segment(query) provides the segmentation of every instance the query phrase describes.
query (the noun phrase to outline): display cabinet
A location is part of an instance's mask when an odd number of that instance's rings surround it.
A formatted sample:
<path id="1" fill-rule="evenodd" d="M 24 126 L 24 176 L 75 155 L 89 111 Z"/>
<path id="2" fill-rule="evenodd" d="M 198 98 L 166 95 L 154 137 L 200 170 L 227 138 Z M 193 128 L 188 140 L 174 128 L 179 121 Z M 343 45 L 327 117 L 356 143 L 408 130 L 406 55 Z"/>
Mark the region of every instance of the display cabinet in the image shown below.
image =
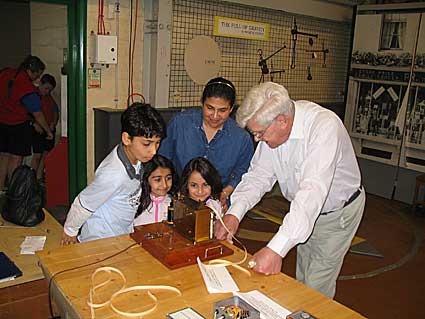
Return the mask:
<path id="1" fill-rule="evenodd" d="M 425 4 L 411 4 L 358 6 L 353 41 L 353 48 L 348 83 L 345 124 L 350 135 L 361 166 L 368 161 L 388 165 L 394 183 L 389 183 L 391 188 L 396 185 L 402 170 L 411 170 L 409 174 L 414 176 L 425 171 L 425 18 L 422 12 L 425 12 Z M 367 166 L 376 170 L 376 164 L 362 167 L 363 179 L 378 178 L 373 171 L 368 171 Z M 411 195 L 405 195 L 406 201 Z"/>

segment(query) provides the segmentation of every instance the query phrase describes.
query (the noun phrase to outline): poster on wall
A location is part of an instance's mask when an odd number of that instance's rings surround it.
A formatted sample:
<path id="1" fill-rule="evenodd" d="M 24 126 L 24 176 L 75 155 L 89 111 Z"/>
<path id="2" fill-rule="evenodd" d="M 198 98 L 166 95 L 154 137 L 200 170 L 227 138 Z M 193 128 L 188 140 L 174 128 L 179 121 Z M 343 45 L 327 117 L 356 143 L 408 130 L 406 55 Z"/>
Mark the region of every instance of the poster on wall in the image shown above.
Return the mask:
<path id="1" fill-rule="evenodd" d="M 215 16 L 214 21 L 214 28 L 213 35 L 219 36 L 248 39 L 257 40 L 262 40 L 264 41 L 269 39 L 270 24 L 238 19 L 230 18 L 219 16 Z"/>
<path id="2" fill-rule="evenodd" d="M 99 68 L 89 68 L 88 71 L 88 81 L 87 79 L 89 89 L 97 88 L 101 88 L 101 69 Z"/>

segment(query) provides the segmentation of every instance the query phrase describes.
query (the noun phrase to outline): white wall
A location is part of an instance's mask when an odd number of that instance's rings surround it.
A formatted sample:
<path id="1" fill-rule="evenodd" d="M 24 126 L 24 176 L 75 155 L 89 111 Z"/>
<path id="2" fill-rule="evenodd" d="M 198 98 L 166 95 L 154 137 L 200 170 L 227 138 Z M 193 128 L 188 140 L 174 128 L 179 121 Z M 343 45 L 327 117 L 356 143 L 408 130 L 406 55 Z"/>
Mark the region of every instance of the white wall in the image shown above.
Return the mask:
<path id="1" fill-rule="evenodd" d="M 118 102 L 115 101 L 115 79 L 116 65 L 104 66 L 95 66 L 101 68 L 101 88 L 93 88 L 87 90 L 87 169 L 88 183 L 92 180 L 94 173 L 94 107 L 126 108 L 128 93 L 129 63 L 130 19 L 130 0 L 121 0 L 119 20 L 118 57 Z M 139 1 L 137 35 L 134 59 L 134 92 L 141 93 L 142 74 L 141 66 L 143 47 L 143 35 L 142 31 L 143 21 L 143 1 Z M 92 46 L 90 39 L 91 30 L 97 33 L 98 9 L 98 0 L 88 0 L 87 15 L 87 58 L 89 57 Z M 117 19 L 115 15 L 112 19 L 107 17 L 109 16 L 108 10 L 113 8 L 113 6 L 109 7 L 106 4 L 113 1 L 106 1 L 104 10 L 106 31 L 112 35 L 116 35 L 117 27 Z M 134 26 L 135 6 L 135 1 L 133 1 L 133 24 Z M 87 60 L 87 67 L 90 68 L 90 62 Z"/>
<path id="2" fill-rule="evenodd" d="M 51 94 L 60 108 L 61 84 L 60 76 L 61 74 L 61 68 L 63 64 L 63 50 L 68 48 L 68 35 L 67 8 L 65 5 L 61 5 L 32 2 L 30 3 L 31 21 L 31 54 L 39 57 L 46 65 L 45 73 L 51 74 L 56 78 L 57 86 Z M 57 136 L 60 136 L 61 129 L 58 124 L 57 131 Z"/>

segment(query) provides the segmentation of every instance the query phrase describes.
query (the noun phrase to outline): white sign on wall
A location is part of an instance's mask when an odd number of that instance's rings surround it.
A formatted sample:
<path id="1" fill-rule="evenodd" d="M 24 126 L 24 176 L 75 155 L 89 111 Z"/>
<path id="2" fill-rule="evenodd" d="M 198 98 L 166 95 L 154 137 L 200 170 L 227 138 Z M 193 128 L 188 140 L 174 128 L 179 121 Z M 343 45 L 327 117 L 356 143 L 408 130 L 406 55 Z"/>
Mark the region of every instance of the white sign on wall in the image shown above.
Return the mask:
<path id="1" fill-rule="evenodd" d="M 239 38 L 258 40 L 268 40 L 269 36 L 270 24 L 266 23 L 261 23 L 252 21 L 229 18 L 219 16 L 215 16 L 214 26 L 214 30 L 213 34 L 216 36 L 221 36 Z"/>

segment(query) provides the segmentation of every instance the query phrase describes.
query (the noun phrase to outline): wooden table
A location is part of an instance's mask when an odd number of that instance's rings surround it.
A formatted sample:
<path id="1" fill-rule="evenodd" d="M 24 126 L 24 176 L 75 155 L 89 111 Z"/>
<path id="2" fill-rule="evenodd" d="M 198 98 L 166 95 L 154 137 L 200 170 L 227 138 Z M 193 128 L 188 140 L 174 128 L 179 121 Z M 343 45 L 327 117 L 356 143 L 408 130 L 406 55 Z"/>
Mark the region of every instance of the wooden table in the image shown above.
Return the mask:
<path id="1" fill-rule="evenodd" d="M 59 247 L 62 234 L 64 228 L 49 214 L 48 210 L 44 210 L 45 214 L 45 220 L 41 223 L 34 227 L 17 228 L 16 225 L 6 221 L 0 216 L 0 224 L 7 227 L 0 227 L 1 236 L 0 237 L 0 251 L 2 251 L 18 266 L 24 275 L 13 280 L 1 283 L 0 284 L 0 288 L 2 288 L 24 283 L 44 278 L 44 274 L 38 265 L 38 258 L 35 254 L 25 255 L 20 255 L 20 246 L 26 236 L 46 236 L 45 249 L 53 249 Z"/>
<path id="2" fill-rule="evenodd" d="M 24 240 L 26 236 L 45 235 L 46 239 L 44 247 L 47 249 L 53 249 L 60 246 L 60 239 L 64 228 L 45 210 L 45 220 L 35 227 L 21 228 L 15 228 L 16 225 L 5 221 L 0 217 L 0 224 L 12 227 L 0 227 L 0 250 L 6 253 L 11 260 L 22 270 L 23 276 L 11 281 L 0 283 L 0 318 L 48 318 L 47 291 L 47 285 L 42 271 L 38 264 L 39 259 L 35 254 L 31 255 L 20 255 L 20 245 Z M 48 229 L 48 232 L 44 231 Z"/>
<path id="3" fill-rule="evenodd" d="M 137 245 L 122 253 L 112 258 L 94 265 L 63 273 L 54 278 L 52 285 L 52 295 L 61 312 L 62 318 L 91 318 L 90 308 L 87 303 L 91 275 L 99 266 L 114 266 L 123 272 L 127 280 L 127 286 L 140 285 L 171 285 L 181 290 L 182 295 L 177 297 L 175 293 L 152 291 L 158 297 L 159 305 L 155 312 L 142 318 L 165 318 L 166 314 L 188 306 L 192 307 L 206 318 L 212 318 L 213 304 L 217 301 L 230 297 L 232 294 L 209 294 L 206 289 L 200 272 L 197 265 L 193 265 L 174 270 L 169 270 L 142 248 Z M 365 318 L 359 314 L 304 285 L 284 274 L 265 276 L 251 272 L 251 276 L 233 267 L 228 267 L 229 271 L 242 292 L 258 290 L 291 311 L 303 309 L 320 318 L 333 319 Z M 78 244 L 51 250 L 45 250 L 37 253 L 40 259 L 40 264 L 47 278 L 60 271 L 100 260 L 132 245 L 134 241 L 127 235 Z M 131 292 L 117 299 L 116 305 L 121 311 L 136 312 L 146 310 L 153 305 L 147 301 L 145 293 Z M 121 318 L 108 307 L 95 310 L 95 318 Z M 110 295 L 121 287 L 120 280 L 115 280 L 108 288 L 109 292 L 100 296 L 104 302 L 108 294 Z M 234 261 L 240 260 L 244 252 L 233 246 L 235 254 L 225 258 Z"/>

